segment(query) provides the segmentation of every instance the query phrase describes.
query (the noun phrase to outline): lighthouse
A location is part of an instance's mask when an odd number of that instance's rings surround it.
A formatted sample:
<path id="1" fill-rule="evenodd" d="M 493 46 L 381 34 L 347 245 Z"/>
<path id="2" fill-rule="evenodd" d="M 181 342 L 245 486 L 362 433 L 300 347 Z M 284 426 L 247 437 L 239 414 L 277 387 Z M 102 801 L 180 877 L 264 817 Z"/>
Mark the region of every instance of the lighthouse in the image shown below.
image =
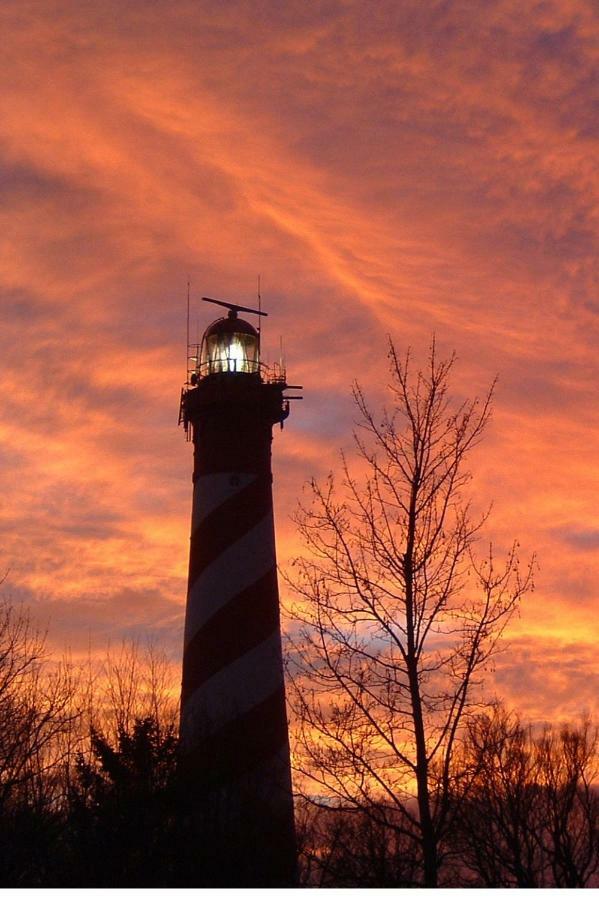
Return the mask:
<path id="1" fill-rule="evenodd" d="M 289 413 L 288 386 L 283 368 L 269 369 L 260 360 L 260 332 L 238 313 L 266 314 L 224 301 L 201 298 L 229 310 L 207 328 L 200 343 L 188 347 L 188 378 L 181 397 L 181 420 L 194 446 L 192 519 L 183 660 L 180 735 L 181 762 L 185 780 L 209 827 L 211 846 L 220 848 L 217 880 L 221 886 L 260 887 L 293 886 L 295 879 L 295 838 L 281 640 L 273 510 L 271 452 L 273 426 L 283 423 Z"/>

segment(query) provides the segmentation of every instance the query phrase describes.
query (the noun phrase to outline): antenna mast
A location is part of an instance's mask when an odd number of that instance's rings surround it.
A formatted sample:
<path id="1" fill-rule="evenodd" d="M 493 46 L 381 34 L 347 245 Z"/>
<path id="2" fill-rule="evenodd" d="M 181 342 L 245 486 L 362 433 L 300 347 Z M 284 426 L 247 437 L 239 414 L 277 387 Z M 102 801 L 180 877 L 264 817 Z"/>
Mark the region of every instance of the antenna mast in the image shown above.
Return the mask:
<path id="1" fill-rule="evenodd" d="M 261 316 L 261 275 L 258 273 L 257 288 L 258 312 Z M 257 329 L 259 334 L 261 333 L 261 329 L 260 318 L 258 321 L 258 327 Z"/>
<path id="2" fill-rule="evenodd" d="M 187 306 L 186 329 L 186 385 L 189 380 L 189 357 L 190 335 L 190 279 L 188 275 L 187 284 Z"/>

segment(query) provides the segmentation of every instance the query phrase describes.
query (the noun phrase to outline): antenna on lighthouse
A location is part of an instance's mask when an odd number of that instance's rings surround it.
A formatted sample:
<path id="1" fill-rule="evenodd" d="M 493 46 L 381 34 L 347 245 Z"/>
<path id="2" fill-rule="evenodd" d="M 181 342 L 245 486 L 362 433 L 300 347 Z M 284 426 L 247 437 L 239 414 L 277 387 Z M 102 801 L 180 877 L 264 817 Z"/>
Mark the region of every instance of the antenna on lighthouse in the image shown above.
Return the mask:
<path id="1" fill-rule="evenodd" d="M 190 279 L 188 275 L 187 284 L 187 301 L 186 324 L 186 383 L 189 383 L 189 364 L 190 342 Z"/>
<path id="2" fill-rule="evenodd" d="M 258 274 L 257 293 L 258 307 L 258 311 L 261 316 L 261 276 L 262 275 Z M 257 329 L 260 337 L 261 331 L 260 319 L 259 320 Z"/>

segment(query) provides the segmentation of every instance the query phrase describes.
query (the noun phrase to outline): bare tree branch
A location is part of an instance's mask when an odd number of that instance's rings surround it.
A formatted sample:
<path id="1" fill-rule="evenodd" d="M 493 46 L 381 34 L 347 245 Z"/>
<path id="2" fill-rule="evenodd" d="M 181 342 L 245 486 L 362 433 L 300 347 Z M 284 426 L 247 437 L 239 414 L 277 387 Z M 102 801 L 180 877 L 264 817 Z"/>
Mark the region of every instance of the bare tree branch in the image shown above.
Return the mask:
<path id="1" fill-rule="evenodd" d="M 290 612 L 295 627 L 289 644 L 290 700 L 297 724 L 296 765 L 319 786 L 355 809 L 370 810 L 377 799 L 398 807 L 421 848 L 424 885 L 438 884 L 438 848 L 452 818 L 453 763 L 465 722 L 475 707 L 484 669 L 499 648 L 499 640 L 524 593 L 532 588 L 532 564 L 520 575 L 515 544 L 503 565 L 497 566 L 491 548 L 486 559 L 479 560 L 473 552 L 488 514 L 473 520 L 465 490 L 471 478 L 464 463 L 481 439 L 490 417 L 494 383 L 484 399 L 452 403 L 448 387 L 456 357 L 439 361 L 433 340 L 426 369 L 413 373 L 409 353 L 402 361 L 389 340 L 392 409 L 374 414 L 359 384 L 354 384 L 353 397 L 360 417 L 354 437 L 358 463 L 354 468 L 342 454 L 340 479 L 331 475 L 323 484 L 311 481 L 309 502 L 299 506 L 295 519 L 308 554 L 294 561 L 294 574 L 289 579 L 297 597 Z"/>

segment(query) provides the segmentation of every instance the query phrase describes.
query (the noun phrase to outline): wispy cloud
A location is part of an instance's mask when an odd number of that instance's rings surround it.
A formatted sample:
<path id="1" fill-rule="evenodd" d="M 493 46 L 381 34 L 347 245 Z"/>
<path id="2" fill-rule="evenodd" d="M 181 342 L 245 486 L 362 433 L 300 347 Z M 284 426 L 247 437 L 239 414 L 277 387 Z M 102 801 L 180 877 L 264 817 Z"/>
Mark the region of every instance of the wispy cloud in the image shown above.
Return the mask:
<path id="1" fill-rule="evenodd" d="M 349 446 L 353 415 L 348 389 L 356 376 L 377 405 L 385 382 L 385 334 L 423 358 L 433 330 L 443 350 L 458 349 L 457 391 L 480 394 L 499 372 L 494 423 L 474 462 L 481 506 L 495 496 L 494 539 L 505 545 L 516 535 L 541 557 L 537 591 L 522 613 L 517 632 L 571 645 L 580 633 L 597 636 L 594 611 L 599 579 L 591 559 L 597 532 L 597 211 L 597 21 L 591 0 L 550 1 L 524 9 L 516 1 L 336 3 L 97 2 L 17 0 L 3 4 L 4 88 L 0 101 L 2 177 L 0 467 L 2 554 L 14 581 L 45 610 L 55 603 L 54 641 L 69 634 L 67 607 L 101 633 L 141 626 L 161 633 L 164 610 L 184 605 L 191 460 L 175 422 L 184 358 L 184 290 L 190 273 L 194 291 L 251 301 L 259 272 L 270 316 L 264 334 L 268 354 L 276 358 L 282 332 L 291 379 L 306 384 L 305 399 L 274 444 L 280 560 L 290 556 L 297 540 L 287 518 L 306 478 L 335 466 L 337 448 Z M 531 701 L 549 702 L 540 678 L 526 682 Z M 122 596 L 150 598 L 143 618 Z M 574 675 L 563 674 L 573 690 L 581 685 Z M 569 569 L 576 555 L 577 584 Z"/>

